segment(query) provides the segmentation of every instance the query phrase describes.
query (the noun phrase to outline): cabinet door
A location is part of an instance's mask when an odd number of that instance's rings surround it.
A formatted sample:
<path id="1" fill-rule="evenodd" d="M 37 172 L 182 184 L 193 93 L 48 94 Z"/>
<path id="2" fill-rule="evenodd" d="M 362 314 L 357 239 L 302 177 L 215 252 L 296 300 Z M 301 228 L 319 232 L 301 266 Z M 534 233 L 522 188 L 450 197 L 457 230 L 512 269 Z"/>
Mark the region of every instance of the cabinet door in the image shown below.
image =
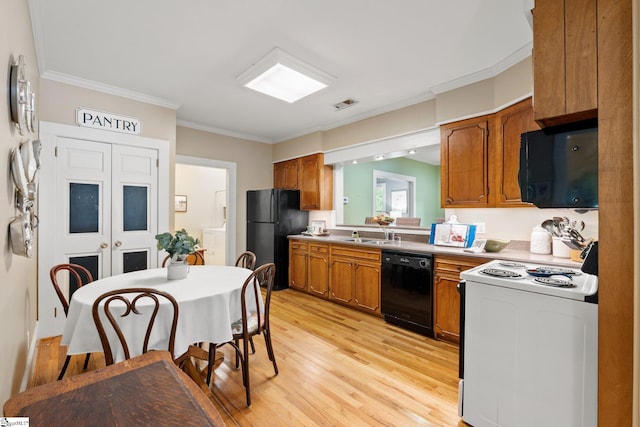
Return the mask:
<path id="1" fill-rule="evenodd" d="M 293 159 L 291 160 L 274 164 L 274 188 L 281 189 L 298 189 L 298 159 Z"/>
<path id="2" fill-rule="evenodd" d="M 485 207 L 489 206 L 488 189 L 488 159 L 489 115 L 441 126 L 441 204 L 442 208 L 461 207 Z"/>
<path id="3" fill-rule="evenodd" d="M 520 206 L 533 206 L 521 201 L 520 187 L 518 181 L 520 145 L 520 137 L 522 133 L 535 130 L 540 128 L 533 118 L 533 111 L 531 97 L 497 113 L 495 122 L 496 126 L 495 137 L 495 147 L 489 169 L 495 172 L 491 174 L 495 179 L 491 193 L 496 198 L 495 203 L 497 207 Z"/>
<path id="4" fill-rule="evenodd" d="M 460 316 L 460 297 L 457 291 L 457 285 L 459 280 L 451 276 L 444 276 L 436 274 L 434 281 L 434 332 L 438 338 L 459 344 L 460 324 L 459 320 Z"/>
<path id="5" fill-rule="evenodd" d="M 315 154 L 299 158 L 299 169 L 298 174 L 299 178 L 300 200 L 300 208 L 304 210 L 329 210 L 333 209 L 333 167 L 329 165 L 324 165 L 324 158 L 323 154 Z"/>
<path id="6" fill-rule="evenodd" d="M 352 305 L 353 297 L 352 261 L 347 258 L 335 258 L 331 261 L 330 268 L 330 287 L 329 298 L 338 301 Z"/>
<path id="7" fill-rule="evenodd" d="M 320 297 L 327 298 L 329 289 L 329 268 L 328 245 L 310 245 L 308 264 L 308 292 Z"/>
<path id="8" fill-rule="evenodd" d="M 558 125 L 597 117 L 597 33 L 596 0 L 537 0 L 533 13 L 533 58 L 534 80 L 534 100 L 535 120 L 547 126 Z"/>
<path id="9" fill-rule="evenodd" d="M 307 247 L 306 243 L 291 241 L 290 243 L 289 280 L 289 286 L 295 289 L 307 291 L 307 273 L 308 263 Z"/>
<path id="10" fill-rule="evenodd" d="M 354 268 L 354 301 L 357 306 L 380 314 L 380 285 L 381 271 L 379 265 L 360 262 L 357 262 Z"/>

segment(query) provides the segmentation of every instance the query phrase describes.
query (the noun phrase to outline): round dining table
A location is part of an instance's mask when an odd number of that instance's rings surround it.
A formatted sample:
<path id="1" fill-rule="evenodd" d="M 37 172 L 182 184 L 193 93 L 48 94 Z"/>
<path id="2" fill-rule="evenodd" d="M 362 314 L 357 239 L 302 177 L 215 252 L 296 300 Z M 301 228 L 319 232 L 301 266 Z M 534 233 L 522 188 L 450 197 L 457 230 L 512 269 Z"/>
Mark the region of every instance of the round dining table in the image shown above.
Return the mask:
<path id="1" fill-rule="evenodd" d="M 232 340 L 232 324 L 241 318 L 241 287 L 252 271 L 248 269 L 232 266 L 203 265 L 191 267 L 186 279 L 168 281 L 166 268 L 148 269 L 112 276 L 95 281 L 81 287 L 73 293 L 70 303 L 61 344 L 68 346 L 67 354 L 80 354 L 104 351 L 92 315 L 92 308 L 95 300 L 105 292 L 126 288 L 151 288 L 169 293 L 176 299 L 179 309 L 178 321 L 175 340 L 174 357 L 184 354 L 191 344 L 202 342 L 223 343 Z M 134 322 L 125 326 L 128 342 L 134 343 L 130 346 L 132 357 L 141 353 L 145 331 L 143 326 L 138 325 Z M 149 349 L 167 350 L 169 335 L 169 327 L 154 327 Z M 171 305 L 167 302 L 162 305 L 154 324 L 170 325 Z M 247 311 L 255 310 L 257 304 L 264 305 L 260 294 L 257 302 L 251 292 L 247 292 Z M 124 354 L 119 345 L 113 347 L 115 362 L 124 360 Z"/>

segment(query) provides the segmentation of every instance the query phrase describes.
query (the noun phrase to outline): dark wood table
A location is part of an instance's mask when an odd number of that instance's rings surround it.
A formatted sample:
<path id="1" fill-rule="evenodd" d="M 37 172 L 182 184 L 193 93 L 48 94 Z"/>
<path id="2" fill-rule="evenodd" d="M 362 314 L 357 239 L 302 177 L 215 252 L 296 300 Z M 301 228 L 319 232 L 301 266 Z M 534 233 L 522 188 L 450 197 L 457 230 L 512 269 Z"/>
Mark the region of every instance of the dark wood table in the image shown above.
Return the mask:
<path id="1" fill-rule="evenodd" d="M 30 426 L 66 425 L 73 426 L 199 426 L 225 426 L 224 421 L 204 391 L 175 365 L 168 351 L 152 351 L 137 357 L 97 370 L 29 389 L 10 398 L 4 405 L 4 417 L 29 417 Z"/>

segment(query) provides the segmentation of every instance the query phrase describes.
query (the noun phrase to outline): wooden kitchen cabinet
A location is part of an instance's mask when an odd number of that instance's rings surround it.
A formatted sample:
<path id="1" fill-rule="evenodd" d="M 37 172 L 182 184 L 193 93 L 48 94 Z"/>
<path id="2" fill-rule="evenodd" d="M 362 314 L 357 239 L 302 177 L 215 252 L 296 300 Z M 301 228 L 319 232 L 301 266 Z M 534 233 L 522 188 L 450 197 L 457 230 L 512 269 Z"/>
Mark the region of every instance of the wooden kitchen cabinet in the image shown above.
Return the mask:
<path id="1" fill-rule="evenodd" d="M 466 207 L 528 207 L 533 205 L 522 202 L 518 180 L 520 156 L 520 134 L 541 128 L 533 118 L 532 98 L 527 98 L 496 113 L 447 124 L 441 126 L 441 206 L 445 208 Z"/>
<path id="2" fill-rule="evenodd" d="M 322 298 L 328 298 L 329 294 L 329 244 L 323 244 L 309 243 L 308 265 L 307 286 L 308 292 Z"/>
<path id="3" fill-rule="evenodd" d="M 274 188 L 279 189 L 298 189 L 298 159 L 293 159 L 287 161 L 275 163 L 274 166 Z"/>
<path id="4" fill-rule="evenodd" d="M 436 338 L 459 344 L 460 338 L 460 296 L 457 291 L 457 285 L 460 280 L 460 273 L 466 270 L 477 266 L 487 261 L 486 259 L 464 257 L 444 256 L 436 255 L 434 265 L 434 288 L 433 292 L 434 298 L 433 310 L 434 320 L 434 333 Z"/>
<path id="5" fill-rule="evenodd" d="M 296 189 L 300 190 L 300 209 L 305 210 L 333 210 L 333 166 L 329 165 L 324 165 L 324 154 L 318 153 L 274 164 L 274 188 L 285 189 Z"/>
<path id="6" fill-rule="evenodd" d="M 597 33 L 596 0 L 536 0 L 533 12 L 533 47 L 534 111 L 535 120 L 544 127 L 570 123 L 583 120 L 597 118 Z"/>
<path id="7" fill-rule="evenodd" d="M 300 158 L 298 176 L 298 180 L 300 192 L 300 208 L 303 210 L 333 210 L 333 166 L 329 165 L 324 165 L 324 155 L 320 153 Z"/>
<path id="8" fill-rule="evenodd" d="M 381 267 L 381 250 L 362 249 L 348 246 L 331 245 L 330 252 L 329 299 L 380 315 L 380 289 Z"/>
<path id="9" fill-rule="evenodd" d="M 291 240 L 289 242 L 289 286 L 292 288 L 304 291 L 308 290 L 307 283 L 308 255 L 308 245 L 305 241 Z"/>
<path id="10" fill-rule="evenodd" d="M 473 207 L 480 208 L 489 206 L 488 166 L 489 154 L 489 131 L 493 116 L 483 116 L 447 124 L 440 127 L 441 135 L 441 204 L 442 208 L 461 207 Z"/>
<path id="11" fill-rule="evenodd" d="M 520 158 L 520 138 L 522 133 L 541 129 L 534 119 L 531 97 L 504 109 L 495 114 L 495 130 L 492 134 L 495 138 L 494 150 L 490 150 L 489 174 L 494 180 L 489 190 L 491 206 L 502 207 L 516 207 L 531 206 L 531 204 L 522 202 L 518 177 Z"/>

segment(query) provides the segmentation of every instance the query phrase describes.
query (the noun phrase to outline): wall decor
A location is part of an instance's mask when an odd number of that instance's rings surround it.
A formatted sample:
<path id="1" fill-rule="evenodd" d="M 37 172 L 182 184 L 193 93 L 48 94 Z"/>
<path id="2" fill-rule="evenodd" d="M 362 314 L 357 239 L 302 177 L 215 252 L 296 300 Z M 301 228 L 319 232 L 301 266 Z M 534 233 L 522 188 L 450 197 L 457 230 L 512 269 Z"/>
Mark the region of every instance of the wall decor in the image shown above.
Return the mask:
<path id="1" fill-rule="evenodd" d="M 26 131 L 31 132 L 35 132 L 35 95 L 31 90 L 30 83 L 26 78 L 24 58 L 21 54 L 11 67 L 10 74 L 10 84 L 9 93 L 10 97 L 11 117 L 20 135 L 24 135 Z"/>
<path id="2" fill-rule="evenodd" d="M 176 195 L 175 197 L 175 201 L 174 208 L 175 212 L 187 212 L 187 196 L 185 195 Z"/>
<path id="3" fill-rule="evenodd" d="M 126 117 L 108 113 L 82 108 L 76 109 L 76 123 L 80 126 L 137 135 L 141 134 L 142 128 L 142 123 L 136 118 Z"/>

